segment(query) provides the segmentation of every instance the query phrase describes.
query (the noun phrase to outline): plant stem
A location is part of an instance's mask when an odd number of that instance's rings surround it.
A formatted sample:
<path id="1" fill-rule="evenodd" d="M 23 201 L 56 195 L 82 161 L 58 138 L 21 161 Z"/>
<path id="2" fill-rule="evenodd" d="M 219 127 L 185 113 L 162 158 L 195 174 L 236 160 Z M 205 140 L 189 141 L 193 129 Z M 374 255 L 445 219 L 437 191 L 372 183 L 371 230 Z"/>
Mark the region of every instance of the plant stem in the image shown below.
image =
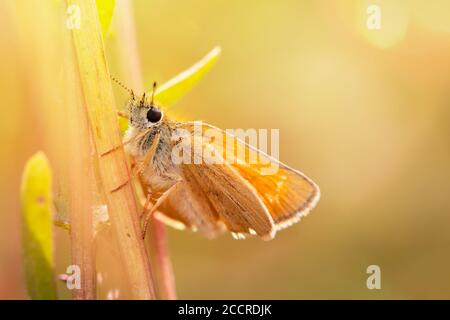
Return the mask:
<path id="1" fill-rule="evenodd" d="M 93 216 L 93 196 L 95 191 L 94 170 L 94 163 L 91 154 L 92 147 L 90 140 L 90 132 L 88 120 L 85 111 L 85 107 L 81 99 L 82 95 L 81 88 L 75 84 L 79 83 L 79 79 L 75 78 L 77 74 L 74 65 L 68 74 L 68 83 L 73 83 L 73 92 L 67 92 L 66 109 L 67 115 L 66 122 L 67 126 L 68 154 L 68 161 L 71 165 L 66 167 L 70 184 L 66 185 L 65 196 L 68 201 L 68 210 L 70 214 L 71 230 L 70 229 L 72 264 L 80 267 L 80 289 L 76 288 L 72 290 L 73 298 L 77 300 L 91 300 L 96 299 L 96 282 L 95 259 Z"/>
<path id="2" fill-rule="evenodd" d="M 170 300 L 177 300 L 175 281 L 171 260 L 168 251 L 166 229 L 165 225 L 160 221 L 152 217 L 151 225 L 151 231 L 149 235 L 150 239 L 151 247 L 153 250 L 155 261 L 160 275 L 158 283 L 158 292 L 163 299 Z"/>
<path id="3" fill-rule="evenodd" d="M 77 56 L 80 79 L 82 88 L 99 170 L 101 181 L 112 226 L 116 237 L 122 262 L 126 271 L 132 294 L 134 299 L 151 299 L 155 298 L 148 257 L 140 233 L 136 199 L 132 184 L 126 157 L 122 147 L 103 156 L 107 152 L 121 146 L 121 140 L 117 120 L 115 106 L 109 73 L 105 56 L 102 38 L 95 1 L 77 0 L 68 0 L 68 5 L 77 5 L 80 9 L 80 15 L 82 19 L 80 29 L 73 29 L 73 36 L 75 51 Z"/>
<path id="4" fill-rule="evenodd" d="M 118 42 L 117 51 L 119 56 L 119 60 L 126 83 L 138 93 L 142 93 L 144 89 L 137 39 L 134 20 L 134 11 L 130 0 L 117 0 L 116 5 L 117 10 L 116 10 Z"/>
<path id="5" fill-rule="evenodd" d="M 118 43 L 118 52 L 120 59 L 120 63 L 127 82 L 131 87 L 138 92 L 142 92 L 144 89 L 136 33 L 132 3 L 128 0 L 118 0 L 117 5 Z M 168 251 L 165 226 L 158 220 L 152 218 L 151 228 L 148 233 L 148 237 L 154 258 L 159 277 L 158 282 L 159 296 L 164 299 L 171 300 L 176 299 L 175 280 L 172 265 Z"/>

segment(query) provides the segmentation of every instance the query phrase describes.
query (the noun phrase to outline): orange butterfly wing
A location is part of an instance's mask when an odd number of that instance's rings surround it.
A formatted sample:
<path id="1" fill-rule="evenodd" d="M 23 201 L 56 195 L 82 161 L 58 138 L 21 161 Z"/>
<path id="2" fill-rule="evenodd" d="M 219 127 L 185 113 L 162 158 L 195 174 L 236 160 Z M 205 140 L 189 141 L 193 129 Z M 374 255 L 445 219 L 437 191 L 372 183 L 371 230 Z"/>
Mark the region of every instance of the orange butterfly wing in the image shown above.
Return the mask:
<path id="1" fill-rule="evenodd" d="M 268 210 L 275 224 L 275 228 L 277 231 L 289 226 L 299 221 L 301 217 L 309 213 L 312 208 L 316 205 L 320 197 L 320 189 L 313 181 L 300 172 L 291 168 L 235 137 L 223 130 L 208 124 L 197 122 L 190 122 L 182 125 L 181 127 L 195 134 L 202 134 L 203 147 L 207 145 L 212 147 L 220 157 L 230 161 L 226 162 L 236 169 L 240 176 L 250 183 Z M 195 124 L 201 126 L 201 129 L 194 133 Z"/>

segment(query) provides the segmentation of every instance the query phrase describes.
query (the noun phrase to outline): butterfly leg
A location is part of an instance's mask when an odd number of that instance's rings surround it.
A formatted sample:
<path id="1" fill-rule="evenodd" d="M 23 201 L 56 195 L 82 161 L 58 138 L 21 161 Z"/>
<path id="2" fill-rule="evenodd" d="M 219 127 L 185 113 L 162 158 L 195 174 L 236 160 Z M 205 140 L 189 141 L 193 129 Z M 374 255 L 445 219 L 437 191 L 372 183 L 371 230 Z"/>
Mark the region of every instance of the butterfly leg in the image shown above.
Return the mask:
<path id="1" fill-rule="evenodd" d="M 146 200 L 141 213 L 140 216 L 140 218 L 141 220 L 147 210 L 149 209 L 151 201 L 152 196 L 152 192 L 149 192 L 147 195 Z"/>
<path id="2" fill-rule="evenodd" d="M 99 155 L 102 157 L 103 157 L 113 152 L 114 152 L 130 143 L 131 143 L 145 136 L 148 132 L 148 130 L 134 136 L 127 140 L 122 142 L 122 143 L 115 147 Z"/>
<path id="3" fill-rule="evenodd" d="M 149 164 L 152 163 L 160 138 L 160 133 L 158 132 L 152 142 L 152 144 L 144 158 L 143 162 L 138 166 L 137 170 L 135 170 L 137 164 L 133 163 L 132 164 L 132 176 L 140 176 L 142 175 Z M 111 192 L 115 192 L 119 190 L 128 183 L 130 182 L 131 178 L 132 177 L 129 177 L 126 182 L 125 182 L 118 187 L 112 190 L 111 191 Z M 114 150 L 115 149 L 111 150 L 106 153 L 102 154 L 101 156 L 108 154 Z"/>
<path id="4" fill-rule="evenodd" d="M 179 186 L 182 181 L 183 180 L 178 180 L 178 181 L 168 189 L 157 199 L 155 203 L 145 216 L 145 219 L 143 225 L 142 234 L 142 238 L 145 238 L 146 231 L 148 227 L 149 222 L 152 215 L 158 208 L 167 197 Z"/>
<path id="5" fill-rule="evenodd" d="M 160 139 L 160 132 L 157 132 L 152 142 L 152 144 L 146 154 L 143 161 L 139 166 L 137 169 L 136 174 L 140 177 L 151 162 L 152 164 Z"/>
<path id="6" fill-rule="evenodd" d="M 125 112 L 119 111 L 118 110 L 117 115 L 125 119 L 129 120 L 129 117 Z"/>

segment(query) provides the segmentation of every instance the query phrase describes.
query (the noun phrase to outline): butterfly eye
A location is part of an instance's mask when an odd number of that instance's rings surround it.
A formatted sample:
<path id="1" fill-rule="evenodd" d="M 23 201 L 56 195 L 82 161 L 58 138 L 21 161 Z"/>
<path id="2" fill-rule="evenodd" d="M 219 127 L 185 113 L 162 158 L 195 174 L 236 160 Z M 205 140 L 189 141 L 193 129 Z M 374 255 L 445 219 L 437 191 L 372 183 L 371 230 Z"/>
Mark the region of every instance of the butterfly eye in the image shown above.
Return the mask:
<path id="1" fill-rule="evenodd" d="M 156 123 L 161 120 L 162 114 L 158 109 L 157 109 L 152 107 L 147 113 L 147 120 L 152 123 Z"/>

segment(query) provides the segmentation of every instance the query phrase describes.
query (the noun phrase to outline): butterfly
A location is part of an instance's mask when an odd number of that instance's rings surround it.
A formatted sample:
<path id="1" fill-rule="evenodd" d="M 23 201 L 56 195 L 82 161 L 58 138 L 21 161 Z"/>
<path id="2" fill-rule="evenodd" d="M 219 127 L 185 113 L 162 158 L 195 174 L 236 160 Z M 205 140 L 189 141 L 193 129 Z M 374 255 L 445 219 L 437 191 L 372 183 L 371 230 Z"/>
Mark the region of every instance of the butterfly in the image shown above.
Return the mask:
<path id="1" fill-rule="evenodd" d="M 130 155 L 135 170 L 147 196 L 142 214 L 144 235 L 151 215 L 176 229 L 189 229 L 198 232 L 208 238 L 213 238 L 225 231 L 230 231 L 235 239 L 243 239 L 249 236 L 258 236 L 264 240 L 272 240 L 277 232 L 297 222 L 315 207 L 320 197 L 320 189 L 310 178 L 225 131 L 203 122 L 182 122 L 170 119 L 154 101 L 155 82 L 150 102 L 145 95 L 138 99 L 130 89 L 131 96 L 126 107 L 127 112 L 120 114 L 129 119 L 129 126 L 124 138 L 125 151 Z"/>

